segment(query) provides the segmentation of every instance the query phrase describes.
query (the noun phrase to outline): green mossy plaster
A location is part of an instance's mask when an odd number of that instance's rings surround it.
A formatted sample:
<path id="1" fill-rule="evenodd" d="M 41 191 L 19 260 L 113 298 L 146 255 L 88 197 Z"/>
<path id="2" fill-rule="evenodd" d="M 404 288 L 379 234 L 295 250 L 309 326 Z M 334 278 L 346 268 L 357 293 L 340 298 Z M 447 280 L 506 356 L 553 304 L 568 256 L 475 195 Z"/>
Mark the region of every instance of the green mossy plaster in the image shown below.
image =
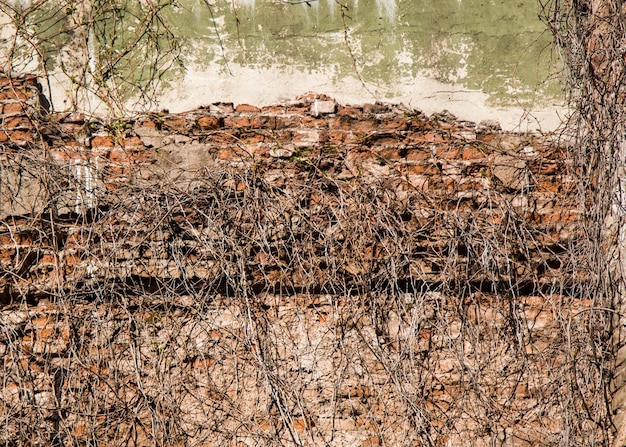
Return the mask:
<path id="1" fill-rule="evenodd" d="M 173 31 L 182 40 L 186 62 L 199 68 L 221 66 L 224 73 L 228 73 L 230 64 L 274 69 L 298 70 L 308 73 L 331 73 L 336 83 L 347 77 L 357 78 L 353 56 L 360 75 L 372 90 L 389 97 L 402 93 L 395 90 L 420 74 L 444 83 L 459 85 L 489 94 L 493 105 L 523 105 L 541 98 L 556 99 L 560 92 L 557 82 L 548 80 L 555 69 L 550 52 L 550 37 L 538 17 L 537 0 L 345 0 L 343 12 L 336 0 L 311 0 L 307 3 L 292 4 L 285 0 L 212 0 L 181 0 L 165 14 Z M 42 35 L 53 34 L 59 36 L 59 27 L 67 26 L 67 20 L 59 20 Z M 104 39 L 101 49 L 114 52 L 114 45 Z M 58 10 L 52 15 L 55 20 L 66 12 Z M 57 49 L 65 42 L 55 41 L 53 47 Z M 118 38 L 125 35 L 118 30 Z"/>
<path id="2" fill-rule="evenodd" d="M 490 94 L 493 103 L 505 105 L 514 104 L 543 97 L 556 98 L 559 94 L 558 83 L 548 80 L 554 70 L 550 50 L 550 37 L 538 17 L 537 1 L 483 0 L 392 0 L 346 0 L 343 18 L 339 5 L 333 0 L 310 1 L 310 7 L 307 3 L 291 4 L 286 2 L 258 0 L 247 5 L 218 0 L 209 8 L 203 1 L 183 0 L 180 7 L 169 17 L 175 29 L 179 30 L 193 50 L 189 53 L 196 64 L 204 65 L 236 63 L 258 67 L 292 67 L 312 73 L 321 70 L 332 71 L 337 81 L 346 76 L 355 76 L 354 66 L 344 39 L 344 19 L 348 29 L 348 40 L 362 77 L 373 87 L 391 94 L 396 81 L 423 74 L 445 83 L 454 83 Z"/>

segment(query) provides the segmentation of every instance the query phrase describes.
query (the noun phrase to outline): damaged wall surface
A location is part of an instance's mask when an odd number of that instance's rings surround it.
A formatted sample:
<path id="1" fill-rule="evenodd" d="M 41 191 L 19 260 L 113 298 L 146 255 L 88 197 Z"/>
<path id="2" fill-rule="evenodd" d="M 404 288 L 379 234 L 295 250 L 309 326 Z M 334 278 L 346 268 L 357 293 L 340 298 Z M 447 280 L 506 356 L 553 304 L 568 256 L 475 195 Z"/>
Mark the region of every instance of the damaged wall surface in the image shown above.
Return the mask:
<path id="1" fill-rule="evenodd" d="M 385 104 L 345 105 L 319 94 L 265 107 L 219 103 L 181 114 L 157 113 L 104 123 L 76 114 L 41 115 L 35 77 L 0 79 L 1 128 L 0 337 L 2 381 L 0 389 L 0 442 L 9 445 L 175 445 L 220 446 L 327 445 L 356 446 L 481 445 L 488 446 L 605 445 L 610 440 L 607 381 L 610 371 L 610 318 L 603 304 L 586 299 L 595 279 L 585 265 L 590 252 L 577 203 L 579 175 L 567 149 L 549 137 L 500 131 L 494 123 L 461 121 L 448 114 L 426 116 L 418 111 Z"/>

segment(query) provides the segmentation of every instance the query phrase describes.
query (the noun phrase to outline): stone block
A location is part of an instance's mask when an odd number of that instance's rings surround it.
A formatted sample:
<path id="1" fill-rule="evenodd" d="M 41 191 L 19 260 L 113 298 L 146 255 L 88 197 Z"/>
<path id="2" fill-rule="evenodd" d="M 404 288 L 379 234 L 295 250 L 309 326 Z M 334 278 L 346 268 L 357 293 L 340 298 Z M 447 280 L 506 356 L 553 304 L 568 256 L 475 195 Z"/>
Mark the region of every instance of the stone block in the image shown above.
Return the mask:
<path id="1" fill-rule="evenodd" d="M 300 147 L 313 146 L 321 142 L 321 133 L 317 130 L 295 130 L 293 133 L 292 141 L 295 146 Z"/>
<path id="2" fill-rule="evenodd" d="M 234 108 L 233 103 L 217 102 L 219 103 L 214 103 L 209 106 L 209 111 L 212 113 L 229 114 L 234 112 Z"/>
<path id="3" fill-rule="evenodd" d="M 323 100 L 318 100 L 316 99 L 311 106 L 311 114 L 316 117 L 318 117 L 321 115 L 334 114 L 337 109 L 337 104 L 335 101 Z"/>

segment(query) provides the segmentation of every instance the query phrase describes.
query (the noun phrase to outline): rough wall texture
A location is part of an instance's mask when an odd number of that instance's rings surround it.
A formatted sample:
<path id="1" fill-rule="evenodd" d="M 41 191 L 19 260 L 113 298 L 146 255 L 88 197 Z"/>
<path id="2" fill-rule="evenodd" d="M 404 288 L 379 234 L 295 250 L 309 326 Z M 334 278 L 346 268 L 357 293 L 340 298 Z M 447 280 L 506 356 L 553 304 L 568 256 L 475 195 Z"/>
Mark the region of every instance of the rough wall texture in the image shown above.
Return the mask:
<path id="1" fill-rule="evenodd" d="M 576 206 L 577 181 L 568 152 L 544 137 L 499 132 L 495 125 L 458 122 L 445 114 L 433 117 L 383 104 L 343 106 L 320 94 L 269 107 L 220 104 L 178 115 L 162 113 L 104 124 L 78 116 L 42 116 L 35 103 L 15 107 L 12 98 L 37 96 L 36 81 L 24 76 L 13 79 L 25 88 L 2 84 L 1 278 L 0 345 L 3 373 L 0 394 L 0 442 L 9 445 L 410 445 L 604 445 L 608 440 L 605 390 L 610 354 L 606 349 L 608 318 L 584 293 L 595 279 L 585 268 L 584 236 Z"/>

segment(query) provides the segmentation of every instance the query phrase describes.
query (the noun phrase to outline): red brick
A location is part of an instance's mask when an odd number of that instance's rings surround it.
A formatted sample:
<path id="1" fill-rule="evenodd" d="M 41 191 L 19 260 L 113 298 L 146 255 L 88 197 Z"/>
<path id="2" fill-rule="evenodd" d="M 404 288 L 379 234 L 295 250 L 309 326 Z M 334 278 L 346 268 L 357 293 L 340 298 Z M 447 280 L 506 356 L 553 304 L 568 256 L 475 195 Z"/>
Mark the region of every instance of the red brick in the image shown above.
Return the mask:
<path id="1" fill-rule="evenodd" d="M 354 132 L 371 132 L 377 130 L 378 124 L 376 120 L 366 119 L 364 120 L 360 120 L 354 121 L 351 127 Z"/>
<path id="2" fill-rule="evenodd" d="M 354 120 L 349 117 L 345 116 L 341 116 L 339 117 L 335 117 L 328 120 L 328 125 L 329 129 L 334 129 L 349 130 L 352 128 L 352 124 Z"/>
<path id="3" fill-rule="evenodd" d="M 379 151 L 379 155 L 386 160 L 392 160 L 392 161 L 405 159 L 405 157 L 401 154 L 401 150 L 397 148 L 387 148 Z"/>
<path id="4" fill-rule="evenodd" d="M 363 109 L 362 107 L 354 106 L 340 106 L 342 105 L 338 106 L 337 115 L 344 116 L 359 116 L 363 114 Z"/>
<path id="5" fill-rule="evenodd" d="M 12 141 L 17 142 L 32 142 L 33 140 L 33 136 L 31 132 L 23 131 L 16 131 L 12 132 L 10 137 Z"/>
<path id="6" fill-rule="evenodd" d="M 460 155 L 460 149 L 447 146 L 440 146 L 436 148 L 436 155 L 438 158 L 447 159 L 458 159 Z"/>
<path id="7" fill-rule="evenodd" d="M 66 135 L 75 135 L 80 132 L 81 132 L 85 129 L 85 125 L 81 124 L 71 123 L 60 123 L 60 128 L 62 133 Z"/>
<path id="8" fill-rule="evenodd" d="M 255 144 L 246 147 L 247 152 L 251 153 L 252 154 L 257 158 L 268 158 L 269 156 L 269 148 L 267 144 Z"/>
<path id="9" fill-rule="evenodd" d="M 265 114 L 274 115 L 280 115 L 284 113 L 285 109 L 285 107 L 281 105 L 270 105 L 272 106 L 268 106 L 262 107 L 261 112 Z"/>
<path id="10" fill-rule="evenodd" d="M 154 121 L 150 120 L 143 120 L 137 122 L 135 127 L 142 128 L 146 128 L 155 129 L 158 127 L 156 123 Z"/>
<path id="11" fill-rule="evenodd" d="M 332 100 L 332 98 L 324 94 L 312 92 L 309 92 L 302 95 L 297 96 L 296 99 L 299 100 L 311 100 L 315 99 L 322 100 Z"/>
<path id="12" fill-rule="evenodd" d="M 557 162 L 547 162 L 545 163 L 541 163 L 537 165 L 532 167 L 533 173 L 545 175 L 553 175 L 559 172 L 559 166 Z"/>
<path id="13" fill-rule="evenodd" d="M 71 253 L 69 254 L 65 254 L 64 258 L 64 263 L 67 265 L 75 265 L 83 263 L 86 260 L 78 253 Z"/>
<path id="14" fill-rule="evenodd" d="M 442 143 L 448 140 L 447 135 L 445 138 L 443 134 L 437 132 L 408 132 L 406 136 L 405 142 L 410 144 L 411 143 Z"/>
<path id="15" fill-rule="evenodd" d="M 38 259 L 39 264 L 43 265 L 48 264 L 48 265 L 52 265 L 56 264 L 56 254 L 47 253 L 42 256 Z"/>
<path id="16" fill-rule="evenodd" d="M 105 147 L 109 148 L 114 146 L 114 141 L 112 137 L 108 136 L 97 136 L 92 138 L 91 143 L 91 147 Z"/>
<path id="17" fill-rule="evenodd" d="M 364 139 L 368 136 L 363 133 L 359 133 L 357 134 L 353 132 L 345 132 L 344 135 L 344 143 L 347 144 L 358 144 L 364 141 Z"/>
<path id="18" fill-rule="evenodd" d="M 292 131 L 288 130 L 278 130 L 272 133 L 272 135 L 275 142 L 283 144 L 284 143 L 291 143 L 293 136 L 293 135 Z"/>
<path id="19" fill-rule="evenodd" d="M 31 121 L 26 118 L 19 116 L 9 118 L 5 118 L 1 125 L 5 129 L 31 128 Z"/>
<path id="20" fill-rule="evenodd" d="M 389 110 L 388 106 L 378 103 L 374 104 L 368 103 L 364 103 L 363 105 L 363 109 L 365 113 L 369 113 L 373 114 L 382 113 L 388 112 Z"/>
<path id="21" fill-rule="evenodd" d="M 78 232 L 69 234 L 65 242 L 65 249 L 83 247 L 87 244 L 89 237 Z"/>
<path id="22" fill-rule="evenodd" d="M 491 133 L 487 133 L 483 134 L 479 132 L 476 136 L 476 139 L 485 143 L 492 143 L 496 137 L 496 134 Z"/>
<path id="23" fill-rule="evenodd" d="M 260 108 L 247 104 L 240 104 L 235 107 L 235 111 L 240 113 L 244 112 L 252 113 L 256 113 L 260 112 Z"/>
<path id="24" fill-rule="evenodd" d="M 21 89 L 8 89 L 10 90 L 0 91 L 0 101 L 15 99 L 25 99 L 29 98 L 33 95 L 30 91 L 26 91 Z"/>
<path id="25" fill-rule="evenodd" d="M 131 137 L 124 138 L 123 143 L 124 147 L 139 147 L 143 148 L 143 144 L 140 138 L 135 136 Z"/>
<path id="26" fill-rule="evenodd" d="M 0 246 L 25 246 L 32 245 L 33 242 L 32 235 L 27 232 L 16 232 L 12 234 L 5 233 L 0 235 Z"/>
<path id="27" fill-rule="evenodd" d="M 329 142 L 333 143 L 334 144 L 340 144 L 344 142 L 345 138 L 345 132 L 340 130 L 332 130 L 328 132 L 328 136 Z"/>
<path id="28" fill-rule="evenodd" d="M 131 157 L 130 158 L 130 153 L 126 150 L 122 148 L 115 148 L 110 151 L 109 155 L 109 159 L 111 162 L 118 163 L 124 163 L 130 161 Z"/>
<path id="29" fill-rule="evenodd" d="M 193 362 L 193 368 L 208 369 L 209 369 L 215 366 L 216 362 L 214 358 L 208 357 L 197 357 Z"/>
<path id="30" fill-rule="evenodd" d="M 366 439 L 361 443 L 362 447 L 376 447 L 380 446 L 381 442 L 380 437 L 376 436 L 371 437 Z"/>
<path id="31" fill-rule="evenodd" d="M 363 147 L 358 147 L 349 151 L 346 155 L 346 161 L 357 160 L 361 160 L 359 161 L 375 159 L 379 157 L 377 154 L 367 148 Z"/>
<path id="32" fill-rule="evenodd" d="M 240 153 L 241 151 L 236 150 L 233 148 L 223 148 L 219 150 L 218 149 L 217 157 L 222 160 L 240 160 L 241 158 Z"/>
<path id="33" fill-rule="evenodd" d="M 276 125 L 276 118 L 272 116 L 233 116 L 225 118 L 224 123 L 224 127 L 231 128 L 254 128 L 259 129 L 263 128 L 270 129 L 274 129 Z"/>
<path id="34" fill-rule="evenodd" d="M 483 180 L 477 179 L 464 179 L 458 183 L 458 191 L 480 191 L 486 188 Z"/>
<path id="35" fill-rule="evenodd" d="M 306 116 L 301 119 L 300 122 L 303 127 L 325 127 L 326 124 L 326 120 L 322 119 L 315 118 L 310 116 Z"/>
<path id="36" fill-rule="evenodd" d="M 253 144 L 265 142 L 272 141 L 271 138 L 260 132 L 250 132 L 241 134 L 238 138 L 246 144 Z"/>
<path id="37" fill-rule="evenodd" d="M 367 136 L 368 141 L 372 144 L 378 146 L 386 145 L 387 146 L 397 146 L 399 142 L 397 137 L 393 135 L 371 134 Z"/>
<path id="38" fill-rule="evenodd" d="M 286 111 L 292 114 L 296 114 L 303 115 L 309 112 L 310 108 L 310 104 L 294 104 L 286 106 Z"/>
<path id="39" fill-rule="evenodd" d="M 198 127 L 202 130 L 215 130 L 221 128 L 221 121 L 218 117 L 212 116 L 205 116 L 207 117 L 202 117 L 197 120 Z"/>
<path id="40" fill-rule="evenodd" d="M 16 248 L 12 247 L 4 247 L 0 248 L 0 261 L 11 262 L 13 259 L 16 253 Z"/>
<path id="41" fill-rule="evenodd" d="M 428 149 L 416 148 L 413 148 L 409 149 L 406 157 L 407 161 L 412 161 L 425 160 L 431 157 L 431 151 Z"/>
<path id="42" fill-rule="evenodd" d="M 300 115 L 290 114 L 292 115 L 283 115 L 275 117 L 276 129 L 280 129 L 296 127 L 300 125 Z"/>
<path id="43" fill-rule="evenodd" d="M 189 123 L 190 125 L 189 121 L 183 118 L 175 118 L 173 119 L 169 119 L 164 122 L 163 125 L 165 129 L 177 132 L 185 132 Z"/>
<path id="44" fill-rule="evenodd" d="M 387 130 L 403 131 L 408 129 L 408 123 L 406 119 L 402 117 L 381 121 L 380 128 Z"/>
<path id="45" fill-rule="evenodd" d="M 437 166 L 430 163 L 425 164 L 416 164 L 406 165 L 406 169 L 409 174 L 426 175 L 436 175 L 441 172 Z"/>
<path id="46" fill-rule="evenodd" d="M 538 186 L 539 191 L 545 191 L 557 193 L 561 191 L 562 187 L 562 183 L 557 181 L 553 178 L 543 178 L 538 181 Z"/>
<path id="47" fill-rule="evenodd" d="M 21 102 L 15 102 L 11 103 L 4 103 L 2 112 L 5 116 L 6 115 L 20 114 L 24 112 L 26 108 L 25 104 Z"/>
<path id="48" fill-rule="evenodd" d="M 463 160 L 480 159 L 485 158 L 486 154 L 482 151 L 475 147 L 471 146 L 463 148 L 462 156 Z"/>

